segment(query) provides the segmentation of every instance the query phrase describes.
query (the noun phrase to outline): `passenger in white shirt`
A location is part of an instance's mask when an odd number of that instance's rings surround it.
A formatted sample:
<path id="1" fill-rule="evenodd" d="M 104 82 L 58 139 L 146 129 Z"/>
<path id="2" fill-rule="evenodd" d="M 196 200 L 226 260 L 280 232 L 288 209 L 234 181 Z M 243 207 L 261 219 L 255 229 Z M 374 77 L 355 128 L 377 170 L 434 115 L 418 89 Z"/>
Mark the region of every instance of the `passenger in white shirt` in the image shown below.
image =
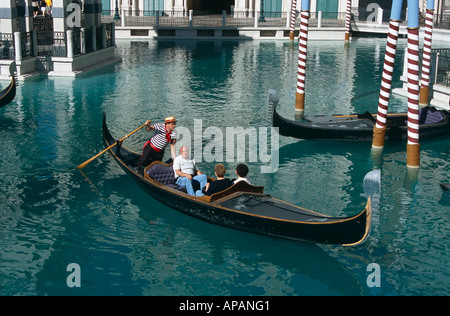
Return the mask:
<path id="1" fill-rule="evenodd" d="M 207 177 L 198 170 L 194 161 L 196 160 L 190 159 L 188 147 L 183 145 L 180 149 L 180 155 L 175 158 L 173 163 L 173 167 L 175 174 L 176 184 L 180 186 L 185 186 L 188 194 L 195 196 L 195 193 L 192 184 L 192 180 L 197 180 L 200 184 L 200 192 L 205 186 L 207 182 Z"/>
<path id="2" fill-rule="evenodd" d="M 249 170 L 246 164 L 239 164 L 236 168 L 236 175 L 238 175 L 238 179 L 235 180 L 234 183 L 235 184 L 239 182 L 240 181 L 244 181 L 248 183 L 248 184 L 252 184 L 250 182 L 246 176 L 248 174 Z"/>

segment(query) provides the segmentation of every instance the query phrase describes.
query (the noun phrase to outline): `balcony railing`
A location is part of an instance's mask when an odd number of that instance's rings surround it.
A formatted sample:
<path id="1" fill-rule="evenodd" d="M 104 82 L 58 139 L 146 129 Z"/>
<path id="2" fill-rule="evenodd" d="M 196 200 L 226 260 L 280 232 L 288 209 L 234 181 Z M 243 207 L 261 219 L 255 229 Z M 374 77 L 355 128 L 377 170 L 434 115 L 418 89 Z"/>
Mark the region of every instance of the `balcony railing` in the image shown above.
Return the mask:
<path id="1" fill-rule="evenodd" d="M 446 49 L 448 50 L 441 50 L 437 52 L 436 53 L 436 66 L 435 64 L 436 70 L 435 69 L 436 76 L 435 83 L 438 84 L 448 87 L 450 87 L 450 50 Z"/>
<path id="2" fill-rule="evenodd" d="M 141 26 L 146 27 L 220 27 L 225 28 L 248 27 L 272 27 L 287 28 L 290 24 L 290 12 L 235 11 L 231 13 L 223 12 L 181 11 L 164 11 L 122 10 L 120 13 L 120 20 L 114 20 L 115 10 L 104 10 L 102 13 L 102 22 L 106 23 L 115 21 L 117 26 L 130 27 L 137 27 Z M 310 12 L 310 17 L 309 26 L 314 27 L 345 27 L 346 12 L 318 12 Z M 379 8 L 377 12 L 371 12 L 361 9 L 356 13 L 352 15 L 352 21 L 359 23 L 367 23 L 388 24 L 390 16 L 390 10 Z M 450 29 L 450 15 L 447 14 L 441 15 L 434 14 L 434 28 L 446 29 Z M 406 11 L 402 12 L 403 25 L 407 25 L 406 16 Z M 420 25 L 424 26 L 425 17 L 421 14 Z M 296 25 L 300 24 L 298 14 L 296 20 Z"/>
<path id="3" fill-rule="evenodd" d="M 234 11 L 231 15 L 225 11 L 219 12 L 187 11 L 141 11 L 122 10 L 120 16 L 120 20 L 114 20 L 115 10 L 103 10 L 101 17 L 103 23 L 115 21 L 117 26 L 130 27 L 178 27 L 217 28 L 258 27 L 285 28 L 290 26 L 290 13 L 284 12 L 242 12 Z M 345 24 L 345 17 L 346 13 L 332 13 L 312 12 L 310 15 L 310 27 L 343 27 Z M 297 17 L 297 24 L 301 23 L 299 14 Z"/>
<path id="4" fill-rule="evenodd" d="M 7 33 L 0 33 L 0 59 L 14 59 L 15 52 L 14 47 L 14 38 L 13 34 Z"/>
<path id="5" fill-rule="evenodd" d="M 0 59 L 8 59 L 23 60 L 37 56 L 44 57 L 48 56 L 53 57 L 72 57 L 109 47 L 114 45 L 114 28 L 112 23 L 111 23 L 88 29 L 81 28 L 65 31 L 67 32 L 57 32 L 46 30 L 32 30 L 31 32 L 21 33 L 17 32 L 13 34 L 7 33 L 0 33 Z"/>

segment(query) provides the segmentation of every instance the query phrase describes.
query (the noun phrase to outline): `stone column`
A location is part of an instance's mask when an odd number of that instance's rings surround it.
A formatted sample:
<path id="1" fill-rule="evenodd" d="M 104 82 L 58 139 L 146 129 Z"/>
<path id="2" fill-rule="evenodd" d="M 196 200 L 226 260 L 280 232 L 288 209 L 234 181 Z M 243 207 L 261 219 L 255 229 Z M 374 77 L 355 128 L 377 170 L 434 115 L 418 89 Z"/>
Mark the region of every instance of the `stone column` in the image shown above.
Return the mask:
<path id="1" fill-rule="evenodd" d="M 18 0 L 17 3 L 18 25 L 20 33 L 30 32 L 33 28 L 33 15 L 32 0 Z"/>
<path id="2" fill-rule="evenodd" d="M 86 29 L 99 26 L 101 25 L 101 16 L 102 6 L 100 0 L 85 0 L 84 9 L 85 25 Z"/>
<path id="3" fill-rule="evenodd" d="M 53 31 L 56 32 L 66 32 L 68 28 L 67 20 L 66 20 L 68 16 L 68 13 L 66 9 L 69 3 L 69 0 L 53 0 L 52 16 L 53 18 Z"/>
<path id="4" fill-rule="evenodd" d="M 17 12 L 16 1 L 14 0 L 0 0 L 0 29 L 2 33 L 8 33 L 12 34 L 17 31 Z"/>
<path id="5" fill-rule="evenodd" d="M 174 11 L 182 11 L 186 9 L 183 6 L 183 0 L 175 0 L 174 9 Z"/>

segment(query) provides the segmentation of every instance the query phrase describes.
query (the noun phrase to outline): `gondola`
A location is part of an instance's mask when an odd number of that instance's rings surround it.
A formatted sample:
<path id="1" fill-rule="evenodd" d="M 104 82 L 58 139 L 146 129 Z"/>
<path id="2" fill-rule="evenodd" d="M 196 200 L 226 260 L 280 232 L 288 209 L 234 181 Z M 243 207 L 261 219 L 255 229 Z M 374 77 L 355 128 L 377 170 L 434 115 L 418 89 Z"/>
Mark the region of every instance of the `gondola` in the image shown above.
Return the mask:
<path id="1" fill-rule="evenodd" d="M 450 201 L 450 183 L 441 183 L 440 186 L 443 191 L 442 194 L 443 199 L 445 199 L 445 201 Z"/>
<path id="2" fill-rule="evenodd" d="M 444 183 L 440 184 L 441 187 L 443 191 L 450 194 L 450 184 L 448 183 Z"/>
<path id="3" fill-rule="evenodd" d="M 376 119 L 376 115 L 366 112 L 362 114 L 344 115 L 331 115 L 305 116 L 296 121 L 282 117 L 277 111 L 279 100 L 277 90 L 269 89 L 269 109 L 273 126 L 278 128 L 280 135 L 302 139 L 317 140 L 350 141 L 372 141 Z M 419 138 L 425 138 L 432 137 L 450 133 L 450 112 L 443 110 L 437 110 L 433 107 L 429 107 L 422 108 L 420 113 L 419 130 Z M 385 139 L 391 141 L 407 139 L 407 113 L 388 113 L 386 127 L 386 134 Z"/>
<path id="4" fill-rule="evenodd" d="M 0 108 L 8 104 L 15 98 L 16 92 L 16 80 L 14 75 L 12 75 L 11 78 L 11 83 L 4 89 L 0 92 Z"/>
<path id="5" fill-rule="evenodd" d="M 105 114 L 103 120 L 103 141 L 106 148 L 116 143 L 117 145 L 110 148 L 108 152 L 129 176 L 137 182 L 149 195 L 170 207 L 183 213 L 208 222 L 249 232 L 272 236 L 278 238 L 318 243 L 337 244 L 348 246 L 361 244 L 370 234 L 372 205 L 368 196 L 365 208 L 360 214 L 348 217 L 331 217 L 308 210 L 285 202 L 263 193 L 263 187 L 250 185 L 243 181 L 239 182 L 226 190 L 214 194 L 210 197 L 205 196 L 201 197 L 190 196 L 174 184 L 174 173 L 171 165 L 163 162 L 154 162 L 141 172 L 137 168 L 140 154 L 134 152 L 121 145 L 109 132 L 106 121 Z"/>

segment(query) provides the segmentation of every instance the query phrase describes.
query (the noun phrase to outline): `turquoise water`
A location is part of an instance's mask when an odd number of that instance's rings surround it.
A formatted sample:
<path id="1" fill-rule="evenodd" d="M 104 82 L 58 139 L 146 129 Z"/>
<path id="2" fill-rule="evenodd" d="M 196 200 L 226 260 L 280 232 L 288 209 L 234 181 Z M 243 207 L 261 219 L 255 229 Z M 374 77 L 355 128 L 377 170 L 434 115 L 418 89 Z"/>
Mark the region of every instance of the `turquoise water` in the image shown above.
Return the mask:
<path id="1" fill-rule="evenodd" d="M 381 194 L 370 237 L 364 244 L 351 248 L 279 240 L 217 226 L 188 217 L 157 202 L 137 186 L 106 153 L 81 171 L 74 168 L 103 149 L 101 131 L 102 112 L 106 112 L 111 133 L 120 138 L 150 119 L 156 122 L 171 114 L 177 116 L 179 129 L 194 136 L 200 119 L 202 133 L 211 137 L 200 144 L 205 148 L 213 137 L 206 132 L 208 126 L 224 132 L 229 127 L 268 129 L 267 100 L 269 87 L 279 90 L 283 116 L 293 117 L 298 53 L 297 47 L 283 41 L 173 41 L 147 42 L 117 41 L 117 54 L 123 62 L 77 78 L 40 79 L 20 83 L 15 101 L 0 110 L 0 201 L 0 288 L 3 295 L 449 295 L 449 230 L 450 198 L 444 195 L 438 184 L 450 181 L 450 140 L 445 137 L 421 142 L 421 167 L 416 175 L 406 171 L 406 143 L 386 144 L 381 158 L 372 157 L 371 144 L 316 142 L 279 137 L 279 167 L 276 173 L 261 173 L 262 160 L 249 161 L 251 183 L 265 186 L 265 192 L 284 200 L 331 216 L 348 216 L 361 212 L 365 203 L 362 184 L 364 175 L 375 168 L 381 168 Z M 376 111 L 385 46 L 385 39 L 355 39 L 346 47 L 343 42 L 309 42 L 305 109 L 306 115 Z M 149 134 L 141 130 L 123 143 L 139 152 Z M 399 87 L 405 41 L 400 39 L 393 87 Z M 79 287 L 69 287 L 67 281 L 73 270 L 67 268 L 72 262 L 80 266 Z M 392 95 L 390 109 L 397 112 L 406 111 L 406 99 Z M 211 175 L 215 162 L 199 162 L 200 169 Z M 379 279 L 372 279 L 371 262 L 379 266 Z M 237 161 L 225 161 L 230 178 Z M 376 287 L 367 279 L 380 281 Z"/>

